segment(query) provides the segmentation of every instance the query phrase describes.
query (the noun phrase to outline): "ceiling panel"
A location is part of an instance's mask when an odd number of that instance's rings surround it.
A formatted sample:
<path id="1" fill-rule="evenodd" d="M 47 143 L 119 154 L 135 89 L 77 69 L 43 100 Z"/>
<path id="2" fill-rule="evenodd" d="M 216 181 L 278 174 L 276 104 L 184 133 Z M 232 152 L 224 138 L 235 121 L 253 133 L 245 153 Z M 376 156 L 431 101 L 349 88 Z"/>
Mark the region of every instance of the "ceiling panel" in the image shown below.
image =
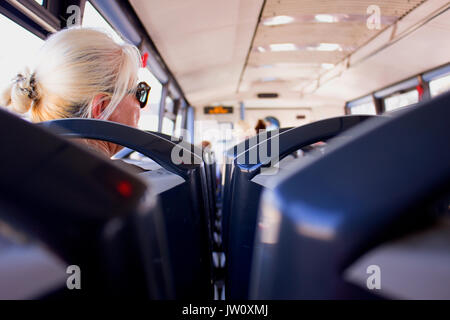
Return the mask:
<path id="1" fill-rule="evenodd" d="M 249 64 L 244 73 L 243 81 L 254 78 L 255 69 L 279 62 L 327 64 L 337 64 L 380 33 L 384 29 L 425 1 L 421 0 L 402 0 L 382 1 L 362 0 L 267 0 L 264 7 L 261 20 L 256 33 L 249 59 Z M 380 29 L 369 29 L 366 22 L 369 17 L 367 13 L 368 7 L 375 4 L 380 8 L 381 18 L 381 23 Z M 290 23 L 275 25 L 264 25 L 268 18 L 287 15 L 291 19 Z M 274 44 L 290 44 L 297 46 L 297 50 L 289 51 L 273 52 L 269 47 Z M 336 50 L 309 50 L 321 44 L 330 44 L 341 46 Z M 336 21 L 331 23 L 320 22 L 316 20 L 316 14 L 329 14 L 328 18 Z M 323 69 L 307 72 L 312 82 L 319 78 L 324 71 Z M 293 79 L 292 73 L 287 73 L 285 80 Z M 303 87 L 299 82 L 299 86 L 286 87 L 285 90 Z M 283 79 L 282 75 L 278 73 L 275 77 Z M 248 82 L 245 87 L 248 91 Z"/>
<path id="2" fill-rule="evenodd" d="M 370 5 L 378 5 L 381 9 L 383 15 L 395 16 L 400 17 L 407 13 L 421 3 L 425 1 L 421 0 L 379 0 L 375 1 L 371 0 L 267 0 L 263 13 L 263 17 L 278 15 L 318 14 L 331 14 L 335 13 L 354 14 L 364 14 Z"/>
<path id="3" fill-rule="evenodd" d="M 176 78 L 188 99 L 192 104 L 196 104 L 198 97 L 210 96 L 216 91 L 223 93 L 227 89 L 230 96 L 236 92 L 240 76 L 249 50 L 263 2 L 262 0 L 223 0 L 164 0 L 130 0 L 132 5 L 166 63 Z"/>
<path id="4" fill-rule="evenodd" d="M 341 76 L 334 79 L 320 87 L 316 93 L 322 95 L 344 99 L 351 100 L 394 83 L 404 80 L 417 74 L 450 62 L 450 41 L 442 41 L 442 39 L 450 39 L 450 9 L 423 26 L 400 41 L 383 50 L 354 67 L 347 70 Z M 414 50 L 407 50 L 410 48 L 414 48 Z"/>
<path id="5" fill-rule="evenodd" d="M 269 65 L 263 68 L 247 68 L 243 81 L 252 80 L 267 80 L 272 78 L 295 79 L 309 78 L 317 73 L 321 68 L 320 64 L 312 64 L 311 66 L 291 67 L 278 67 Z"/>
<path id="6" fill-rule="evenodd" d="M 345 52 L 324 52 L 302 51 L 294 51 L 292 52 L 266 52 L 262 53 L 258 52 L 253 52 L 250 54 L 249 63 L 255 65 L 259 66 L 263 66 L 278 63 L 335 63 L 341 60 L 346 56 Z"/>
<path id="7" fill-rule="evenodd" d="M 318 42 L 337 43 L 347 46 L 357 46 L 361 41 L 361 37 L 374 36 L 374 31 L 367 28 L 366 25 L 356 22 L 342 22 L 340 23 L 336 23 L 331 26 L 329 24 L 309 23 L 302 23 L 290 24 L 282 26 L 278 26 L 264 27 L 264 30 L 258 32 L 254 42 L 254 47 L 266 45 L 272 43 L 282 43 L 313 44 Z M 330 28 L 333 28 L 333 32 L 330 32 Z"/>

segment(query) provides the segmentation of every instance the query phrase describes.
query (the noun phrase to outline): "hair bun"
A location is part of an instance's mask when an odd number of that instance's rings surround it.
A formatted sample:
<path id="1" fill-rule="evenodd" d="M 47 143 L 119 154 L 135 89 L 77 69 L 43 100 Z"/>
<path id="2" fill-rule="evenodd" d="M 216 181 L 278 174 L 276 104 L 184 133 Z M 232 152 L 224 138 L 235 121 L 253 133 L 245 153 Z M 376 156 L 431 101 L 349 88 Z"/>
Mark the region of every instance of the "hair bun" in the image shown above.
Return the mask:
<path id="1" fill-rule="evenodd" d="M 31 107 L 33 103 L 39 100 L 39 97 L 37 87 L 37 82 L 34 73 L 30 73 L 28 68 L 22 72 L 18 74 L 13 80 L 11 90 L 10 105 L 11 109 L 19 113 L 26 113 Z"/>

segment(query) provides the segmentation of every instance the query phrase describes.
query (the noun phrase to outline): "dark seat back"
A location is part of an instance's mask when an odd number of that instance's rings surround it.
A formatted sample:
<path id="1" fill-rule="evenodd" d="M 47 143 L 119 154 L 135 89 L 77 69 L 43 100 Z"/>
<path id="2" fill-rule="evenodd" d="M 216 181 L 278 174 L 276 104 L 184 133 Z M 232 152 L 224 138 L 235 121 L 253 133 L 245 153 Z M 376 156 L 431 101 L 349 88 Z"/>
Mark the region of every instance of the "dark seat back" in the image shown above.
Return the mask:
<path id="1" fill-rule="evenodd" d="M 272 133 L 271 131 L 265 133 L 261 133 L 255 136 L 245 140 L 236 145 L 225 152 L 224 157 L 222 183 L 222 192 L 221 199 L 222 197 L 221 209 L 222 219 L 223 239 L 224 249 L 226 250 L 228 242 L 228 235 L 231 199 L 233 192 L 232 173 L 235 166 L 235 160 L 237 156 L 246 152 L 250 147 L 262 142 L 271 137 Z M 283 132 L 292 128 L 281 128 L 278 132 Z"/>
<path id="2" fill-rule="evenodd" d="M 231 169 L 230 191 L 229 208 L 227 227 L 225 229 L 227 242 L 227 297 L 234 299 L 248 299 L 248 291 L 251 261 L 253 252 L 253 245 L 259 201 L 263 186 L 251 180 L 264 170 L 274 166 L 282 159 L 300 149 L 316 142 L 325 141 L 370 118 L 370 116 L 344 116 L 319 121 L 299 127 L 283 131 L 278 134 L 274 131 L 268 139 L 262 139 L 248 148 L 237 156 Z M 276 172 L 266 172 L 264 173 L 276 176 Z"/>
<path id="3" fill-rule="evenodd" d="M 294 172 L 281 179 L 273 191 L 264 191 L 258 223 L 261 227 L 256 238 L 252 274 L 251 299 L 332 299 L 367 298 L 367 291 L 365 279 L 361 288 L 350 284 L 344 279 L 344 273 L 355 261 L 375 247 L 393 239 L 424 228 L 435 220 L 439 214 L 430 204 L 446 195 L 443 212 L 447 212 L 450 187 L 450 125 L 450 94 L 446 94 L 412 109 L 379 121 L 370 121 L 347 132 L 355 137 L 349 141 L 330 143 L 331 151 L 322 156 L 299 165 Z M 421 272 L 408 279 L 408 283 L 426 284 L 429 276 L 425 267 Z M 407 252 L 413 252 L 422 245 L 415 241 L 407 246 Z M 372 290 L 379 295 L 383 295 L 383 272 L 389 272 L 381 267 L 381 290 Z M 447 233 L 446 243 L 431 241 L 433 246 L 449 245 Z M 439 251 L 432 249 L 427 257 L 433 258 Z M 396 277 L 402 277 L 405 270 L 399 268 Z M 448 272 L 441 286 L 448 286 Z M 408 260 L 411 265 L 421 261 Z M 377 265 L 384 260 L 376 260 Z M 388 262 L 398 256 L 394 255 Z"/>
<path id="4" fill-rule="evenodd" d="M 0 220 L 27 236 L 43 244 L 67 264 L 80 266 L 82 289 L 77 294 L 90 297 L 107 296 L 129 296 L 162 299 L 173 298 L 172 278 L 166 271 L 169 265 L 167 253 L 167 242 L 156 197 L 144 181 L 116 166 L 112 163 L 37 126 L 21 119 L 5 111 L 0 110 L 0 156 L 2 164 L 0 168 Z M 62 292 L 68 294 L 68 288 L 62 288 Z M 19 276 L 12 273 L 11 278 Z M 48 293 L 42 292 L 43 297 Z"/>
<path id="5" fill-rule="evenodd" d="M 208 151 L 204 154 L 202 154 L 202 150 L 200 148 L 188 143 L 184 142 L 184 143 L 191 152 L 197 155 L 202 156 L 205 168 L 205 173 L 208 191 L 207 194 L 209 206 L 208 208 L 211 219 L 211 224 L 214 224 L 216 209 L 216 194 L 217 186 L 215 178 L 216 162 L 214 152 Z M 125 159 L 129 157 L 135 151 L 128 148 L 124 148 L 114 155 L 113 159 Z M 180 143 L 181 139 L 174 137 L 158 132 L 150 131 L 146 131 L 149 133 L 160 137 L 169 141 L 172 141 L 176 143 Z"/>
<path id="6" fill-rule="evenodd" d="M 53 130 L 66 137 L 94 139 L 112 142 L 126 147 L 147 156 L 172 173 L 181 177 L 186 181 L 174 187 L 159 194 L 163 211 L 163 217 L 169 244 L 171 268 L 174 280 L 175 294 L 176 298 L 212 298 L 213 290 L 211 283 L 212 275 L 212 237 L 209 208 L 208 187 L 205 166 L 200 154 L 192 152 L 189 144 L 183 142 L 177 143 L 157 134 L 143 131 L 113 122 L 88 119 L 61 119 L 42 123 L 41 125 Z"/>

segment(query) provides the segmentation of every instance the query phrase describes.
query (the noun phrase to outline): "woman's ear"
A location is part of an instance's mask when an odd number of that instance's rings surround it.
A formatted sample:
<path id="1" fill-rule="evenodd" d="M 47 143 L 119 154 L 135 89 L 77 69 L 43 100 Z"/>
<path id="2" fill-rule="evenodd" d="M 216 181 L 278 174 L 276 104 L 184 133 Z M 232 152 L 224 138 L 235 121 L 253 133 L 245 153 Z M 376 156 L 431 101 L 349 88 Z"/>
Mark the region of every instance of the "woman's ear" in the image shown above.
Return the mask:
<path id="1" fill-rule="evenodd" d="M 92 118 L 99 119 L 100 119 L 101 115 L 108 105 L 109 104 L 109 100 L 105 94 L 97 94 L 94 98 L 92 104 Z"/>

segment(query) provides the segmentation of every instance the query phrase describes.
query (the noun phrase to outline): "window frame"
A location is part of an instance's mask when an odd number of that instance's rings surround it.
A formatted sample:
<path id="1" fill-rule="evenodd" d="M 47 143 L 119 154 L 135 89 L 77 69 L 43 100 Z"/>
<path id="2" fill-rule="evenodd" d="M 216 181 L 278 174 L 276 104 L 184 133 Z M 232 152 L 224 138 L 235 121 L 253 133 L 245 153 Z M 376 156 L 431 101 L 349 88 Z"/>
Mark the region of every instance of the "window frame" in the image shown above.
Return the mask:
<path id="1" fill-rule="evenodd" d="M 349 114 L 347 115 L 354 114 L 351 112 L 352 108 L 359 106 L 359 105 L 372 102 L 374 106 L 375 115 L 380 113 L 378 109 L 375 101 L 373 95 L 367 95 L 365 96 L 364 96 L 348 102 L 346 102 L 345 109 L 345 114 Z"/>
<path id="2" fill-rule="evenodd" d="M 415 103 L 396 108 L 392 110 L 386 110 L 386 99 L 387 99 L 400 95 L 406 94 L 410 92 L 417 91 L 417 88 L 415 87 L 411 87 L 413 88 L 404 89 L 397 91 L 389 95 L 383 97 L 382 100 L 383 113 L 388 112 L 394 112 L 400 109 L 410 106 L 415 105 L 420 102 L 420 96 L 418 92 L 418 101 Z"/>
<path id="3" fill-rule="evenodd" d="M 49 29 L 49 25 L 50 26 L 56 30 L 60 30 L 60 21 L 55 18 L 54 16 L 47 8 L 40 5 L 33 0 L 21 0 L 17 5 L 25 9 L 20 10 L 19 8 L 6 1 L 0 2 L 0 13 L 17 24 L 38 37 L 44 40 L 52 33 Z M 44 20 L 48 19 L 53 22 L 46 26 L 41 24 L 36 21 L 36 17 Z M 35 15 L 35 19 L 34 19 L 21 10 L 29 10 Z"/>
<path id="4" fill-rule="evenodd" d="M 450 75 L 450 63 L 447 63 L 414 76 L 385 87 L 363 96 L 346 102 L 344 108 L 345 114 L 351 114 L 350 111 L 351 107 L 359 104 L 361 100 L 366 99 L 372 95 L 374 102 L 378 114 L 386 113 L 385 108 L 384 99 L 398 93 L 402 94 L 412 90 L 417 90 L 417 86 L 421 85 L 423 89 L 423 93 L 418 102 L 425 101 L 432 99 L 430 89 L 430 82 L 445 76 Z"/>
<path id="5" fill-rule="evenodd" d="M 425 80 L 428 85 L 430 97 L 431 99 L 431 92 L 430 88 L 431 82 L 440 79 L 444 77 L 450 76 L 450 63 L 437 68 L 423 74 L 422 78 Z"/>

